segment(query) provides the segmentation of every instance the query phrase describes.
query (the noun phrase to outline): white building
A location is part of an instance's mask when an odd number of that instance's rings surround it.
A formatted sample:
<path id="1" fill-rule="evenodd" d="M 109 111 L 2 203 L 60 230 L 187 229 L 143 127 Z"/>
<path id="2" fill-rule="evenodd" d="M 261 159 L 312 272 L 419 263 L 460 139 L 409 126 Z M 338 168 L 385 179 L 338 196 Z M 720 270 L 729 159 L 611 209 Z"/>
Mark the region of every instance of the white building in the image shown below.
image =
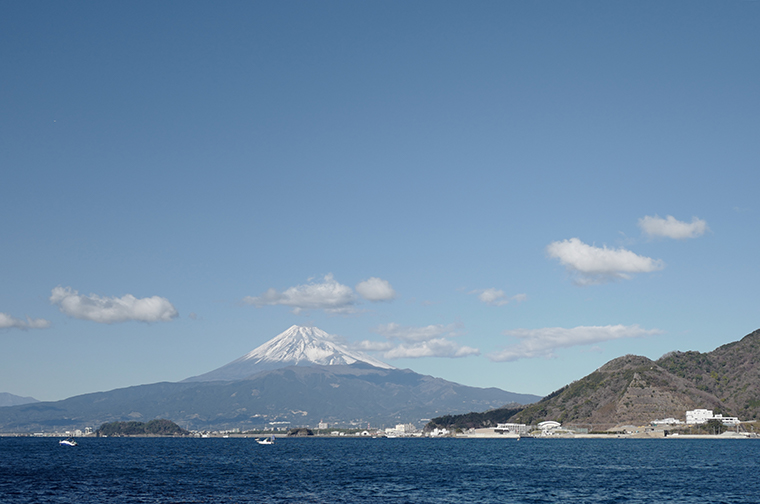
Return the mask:
<path id="1" fill-rule="evenodd" d="M 551 435 L 555 431 L 559 430 L 561 427 L 561 423 L 554 421 L 544 421 L 537 424 L 538 428 L 542 430 L 542 435 Z"/>
<path id="2" fill-rule="evenodd" d="M 412 424 L 398 424 L 392 428 L 386 428 L 385 431 L 386 435 L 391 436 L 407 436 L 412 434 L 416 432 L 416 427 Z"/>
<path id="3" fill-rule="evenodd" d="M 446 436 L 450 434 L 450 430 L 443 428 L 444 429 L 439 428 L 435 428 L 434 430 L 430 432 L 429 436 L 432 437 L 437 437 Z"/>
<path id="4" fill-rule="evenodd" d="M 697 409 L 693 410 L 686 411 L 686 424 L 702 424 L 713 418 L 713 411 L 705 409 Z"/>
<path id="5" fill-rule="evenodd" d="M 495 432 L 501 434 L 511 434 L 526 435 L 530 433 L 530 428 L 526 424 L 506 423 L 498 423 L 494 431 Z"/>
<path id="6" fill-rule="evenodd" d="M 686 411 L 686 424 L 703 424 L 713 419 L 721 421 L 724 425 L 731 426 L 739 425 L 741 423 L 737 417 L 725 417 L 721 414 L 714 415 L 712 410 L 702 409 L 698 409 L 694 410 Z"/>
<path id="7" fill-rule="evenodd" d="M 682 421 L 671 417 L 672 418 L 668 418 L 660 420 L 655 420 L 650 423 L 655 426 L 660 425 L 679 425 L 684 423 Z"/>
<path id="8" fill-rule="evenodd" d="M 739 417 L 723 417 L 722 414 L 718 414 L 713 417 L 715 419 L 720 420 L 723 424 L 724 425 L 729 426 L 733 426 L 738 425 L 741 423 L 738 418 Z"/>

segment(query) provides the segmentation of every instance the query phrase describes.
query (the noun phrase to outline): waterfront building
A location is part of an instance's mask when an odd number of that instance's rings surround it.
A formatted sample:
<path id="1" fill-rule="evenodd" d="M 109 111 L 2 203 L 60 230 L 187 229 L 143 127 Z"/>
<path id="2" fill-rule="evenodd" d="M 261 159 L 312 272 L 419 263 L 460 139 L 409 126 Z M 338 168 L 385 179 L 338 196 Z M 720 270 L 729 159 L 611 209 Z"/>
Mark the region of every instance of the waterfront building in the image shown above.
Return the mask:
<path id="1" fill-rule="evenodd" d="M 719 415 L 714 415 L 714 419 L 720 420 L 723 424 L 723 425 L 730 426 L 735 426 L 740 424 L 741 423 L 738 417 L 725 417 L 721 414 L 717 414 Z"/>
<path id="2" fill-rule="evenodd" d="M 697 409 L 693 410 L 686 411 L 686 424 L 702 424 L 713 418 L 713 411 L 705 409 Z"/>
<path id="3" fill-rule="evenodd" d="M 498 423 L 494 431 L 499 434 L 508 434 L 527 435 L 530 431 L 530 427 L 525 424 L 507 423 Z"/>
<path id="4" fill-rule="evenodd" d="M 738 417 L 725 417 L 721 414 L 714 415 L 712 410 L 702 409 L 698 409 L 694 410 L 686 411 L 686 424 L 703 424 L 713 419 L 721 421 L 724 425 L 731 426 L 735 426 L 741 423 Z"/>
<path id="5" fill-rule="evenodd" d="M 670 417 L 672 418 L 668 418 L 660 420 L 655 420 L 650 423 L 654 426 L 663 425 L 679 425 L 685 423 L 680 420 Z"/>
<path id="6" fill-rule="evenodd" d="M 537 424 L 538 428 L 542 431 L 542 435 L 546 435 L 550 434 L 554 431 L 561 428 L 561 423 L 554 421 L 544 421 Z"/>

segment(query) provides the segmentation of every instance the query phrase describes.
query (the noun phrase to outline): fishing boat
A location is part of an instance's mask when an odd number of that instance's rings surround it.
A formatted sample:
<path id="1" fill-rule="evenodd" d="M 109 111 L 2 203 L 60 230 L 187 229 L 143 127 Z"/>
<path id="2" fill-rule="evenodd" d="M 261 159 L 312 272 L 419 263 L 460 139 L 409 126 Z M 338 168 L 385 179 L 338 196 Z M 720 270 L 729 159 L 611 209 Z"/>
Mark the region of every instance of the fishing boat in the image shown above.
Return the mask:
<path id="1" fill-rule="evenodd" d="M 59 441 L 59 445 L 66 446 L 78 446 L 78 443 L 72 438 L 68 438 Z"/>
<path id="2" fill-rule="evenodd" d="M 275 437 L 273 434 L 272 436 L 268 438 L 256 439 L 256 443 L 263 445 L 273 445 L 275 442 Z"/>

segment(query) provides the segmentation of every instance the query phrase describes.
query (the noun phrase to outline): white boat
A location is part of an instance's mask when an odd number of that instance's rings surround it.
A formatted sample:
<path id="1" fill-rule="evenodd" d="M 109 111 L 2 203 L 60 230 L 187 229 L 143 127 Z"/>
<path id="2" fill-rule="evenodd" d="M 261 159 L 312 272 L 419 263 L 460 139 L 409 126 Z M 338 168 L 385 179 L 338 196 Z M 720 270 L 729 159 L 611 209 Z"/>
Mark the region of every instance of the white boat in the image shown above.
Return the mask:
<path id="1" fill-rule="evenodd" d="M 256 439 L 256 443 L 263 445 L 271 445 L 275 444 L 275 437 L 273 434 L 272 436 L 268 438 Z"/>
<path id="2" fill-rule="evenodd" d="M 59 445 L 66 446 L 76 446 L 79 444 L 72 438 L 68 438 L 59 441 Z"/>

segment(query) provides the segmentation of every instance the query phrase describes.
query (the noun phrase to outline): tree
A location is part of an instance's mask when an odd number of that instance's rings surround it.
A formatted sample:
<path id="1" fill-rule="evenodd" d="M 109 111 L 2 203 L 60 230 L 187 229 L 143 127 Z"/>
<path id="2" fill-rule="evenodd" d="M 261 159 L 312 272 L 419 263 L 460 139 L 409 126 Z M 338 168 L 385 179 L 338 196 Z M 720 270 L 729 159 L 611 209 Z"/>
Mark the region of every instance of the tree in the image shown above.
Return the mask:
<path id="1" fill-rule="evenodd" d="M 717 434 L 715 435 L 721 434 L 727 430 L 727 427 L 723 424 L 721 420 L 715 419 L 714 418 L 709 420 L 706 424 L 707 431 L 711 434 Z"/>

